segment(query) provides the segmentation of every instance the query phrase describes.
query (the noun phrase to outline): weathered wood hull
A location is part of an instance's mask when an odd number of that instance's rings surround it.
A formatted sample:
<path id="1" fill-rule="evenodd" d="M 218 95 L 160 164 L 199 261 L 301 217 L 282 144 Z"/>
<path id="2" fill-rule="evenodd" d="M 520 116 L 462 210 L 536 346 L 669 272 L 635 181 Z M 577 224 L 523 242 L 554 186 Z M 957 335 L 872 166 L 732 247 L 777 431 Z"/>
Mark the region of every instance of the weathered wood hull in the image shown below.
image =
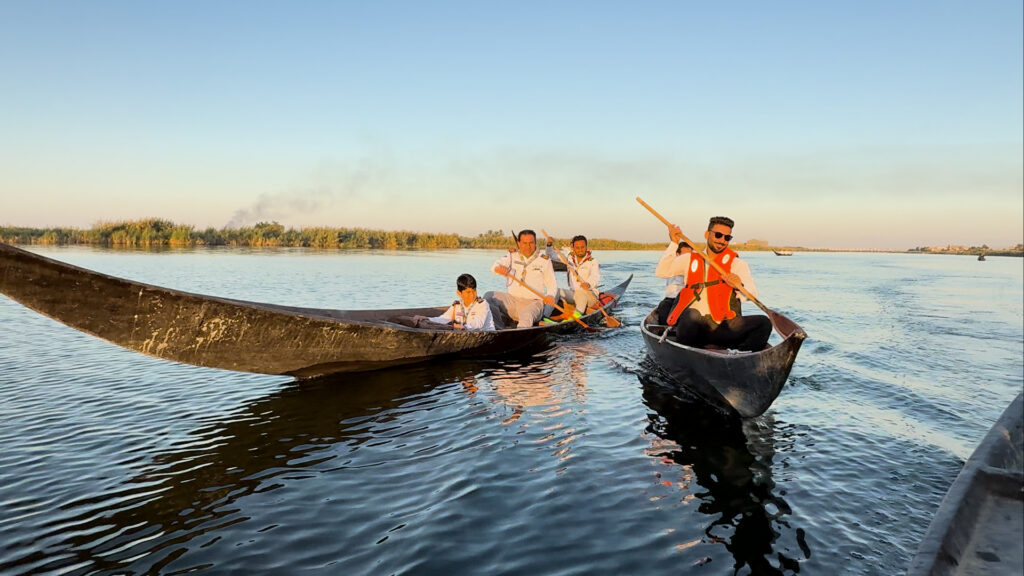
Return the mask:
<path id="1" fill-rule="evenodd" d="M 968 460 L 945 496 L 929 527 L 907 572 L 908 576 L 968 574 L 1024 574 L 1024 451 L 1024 394 L 1019 394 L 988 433 Z"/>
<path id="2" fill-rule="evenodd" d="M 806 334 L 799 326 L 780 314 L 775 313 L 771 320 L 784 340 L 778 344 L 759 352 L 734 352 L 696 348 L 682 345 L 667 338 L 661 340 L 661 327 L 656 327 L 656 310 L 650 313 L 642 323 L 641 330 L 650 356 L 675 382 L 687 387 L 723 409 L 734 411 L 743 417 L 755 417 L 765 412 L 778 395 L 786 381 Z"/>
<path id="3" fill-rule="evenodd" d="M 429 308 L 361 311 L 300 308 L 206 296 L 140 283 L 87 270 L 0 243 L 0 292 L 27 307 L 67 325 L 129 349 L 168 360 L 207 367 L 246 372 L 310 377 L 334 373 L 372 370 L 454 355 L 495 356 L 544 345 L 551 335 L 581 330 L 576 322 L 530 328 L 485 332 L 412 329 L 390 321 L 399 316 L 439 315 L 445 308 Z M 618 300 L 633 277 L 609 291 Z M 596 325 L 603 317 L 599 312 L 583 318 L 589 324 Z"/>

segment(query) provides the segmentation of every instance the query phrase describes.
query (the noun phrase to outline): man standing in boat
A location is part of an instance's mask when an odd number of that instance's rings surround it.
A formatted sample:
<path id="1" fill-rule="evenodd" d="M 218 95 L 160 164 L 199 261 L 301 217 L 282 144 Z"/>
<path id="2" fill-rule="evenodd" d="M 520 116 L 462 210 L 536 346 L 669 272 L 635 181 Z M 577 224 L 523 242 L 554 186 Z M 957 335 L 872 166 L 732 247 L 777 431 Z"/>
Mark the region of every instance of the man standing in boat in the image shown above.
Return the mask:
<path id="1" fill-rule="evenodd" d="M 672 327 L 674 340 L 684 345 L 695 347 L 714 346 L 745 351 L 758 351 L 765 348 L 772 329 L 770 318 L 760 315 L 740 316 L 740 299 L 746 299 L 735 289 L 741 285 L 756 298 L 757 290 L 748 266 L 735 251 L 728 248 L 734 223 L 730 218 L 717 216 L 711 218 L 704 236 L 706 240 L 705 254 L 716 262 L 726 272 L 723 277 L 697 253 L 675 254 L 683 235 L 679 227 L 674 225 L 669 228 L 670 244 L 661 258 L 656 269 L 656 275 L 662 278 L 685 274 L 686 280 L 669 313 L 666 323 Z"/>
<path id="2" fill-rule="evenodd" d="M 586 237 L 582 235 L 575 235 L 571 241 L 572 250 L 568 258 L 568 266 L 567 273 L 569 290 L 559 290 L 558 298 L 574 305 L 576 310 L 585 315 L 591 305 L 596 311 L 597 307 L 594 295 L 600 280 L 600 266 L 588 248 L 588 242 Z M 557 250 L 551 242 L 546 245 L 546 253 L 552 262 L 559 258 Z"/>
<path id="3" fill-rule="evenodd" d="M 492 267 L 494 273 L 506 277 L 507 292 L 489 292 L 484 296 L 496 311 L 494 318 L 496 325 L 502 324 L 506 316 L 517 322 L 517 327 L 522 328 L 534 326 L 554 306 L 558 288 L 551 261 L 547 255 L 536 251 L 536 233 L 532 230 L 527 229 L 521 231 L 516 238 L 518 249 L 510 249 L 508 254 L 497 260 Z"/>

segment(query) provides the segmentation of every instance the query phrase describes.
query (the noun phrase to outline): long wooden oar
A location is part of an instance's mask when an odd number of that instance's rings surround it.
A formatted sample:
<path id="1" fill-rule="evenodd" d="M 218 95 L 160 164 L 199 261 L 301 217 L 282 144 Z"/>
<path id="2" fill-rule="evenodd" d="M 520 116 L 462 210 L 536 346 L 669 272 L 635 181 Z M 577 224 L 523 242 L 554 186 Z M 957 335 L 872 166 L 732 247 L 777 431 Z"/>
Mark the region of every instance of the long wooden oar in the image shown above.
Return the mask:
<path id="1" fill-rule="evenodd" d="M 613 328 L 621 326 L 621 322 L 609 315 L 600 302 L 600 296 L 591 289 L 587 290 L 595 299 L 595 304 L 604 316 L 606 325 Z M 551 246 L 554 248 L 560 259 L 573 274 L 582 288 L 583 281 L 576 268 L 570 265 L 567 259 L 557 247 Z M 542 229 L 542 232 L 545 236 L 548 242 L 554 244 L 552 237 L 547 234 L 546 230 Z"/>
<path id="2" fill-rule="evenodd" d="M 776 319 L 777 313 L 769 309 L 741 285 L 735 288 L 739 291 L 749 300 L 757 305 L 760 309 L 766 313 L 777 331 L 782 332 L 776 324 Z M 724 282 L 724 277 L 727 273 L 722 267 L 703 251 L 696 251 L 696 245 L 687 236 L 680 231 L 681 238 L 692 247 L 694 247 L 694 251 L 699 255 L 722 276 Z M 670 229 L 674 226 L 666 219 L 639 197 L 635 199 Z"/>
<path id="3" fill-rule="evenodd" d="M 538 296 L 543 300 L 544 295 L 511 273 L 505 275 Z M 571 317 L 578 323 L 589 331 L 593 331 L 594 329 L 579 318 L 567 313 L 564 309 L 556 303 L 552 305 L 564 314 L 566 314 Z"/>
<path id="4" fill-rule="evenodd" d="M 511 272 L 511 265 L 509 268 L 509 272 L 506 276 L 517 282 L 524 287 L 542 299 L 543 302 L 544 295 L 539 292 L 521 280 L 515 277 Z M 556 303 L 552 305 L 564 314 L 572 317 L 577 322 L 589 331 L 596 331 L 596 329 L 590 326 L 578 318 L 568 313 Z M 518 239 L 513 231 L 512 236 L 515 245 L 518 249 Z"/>

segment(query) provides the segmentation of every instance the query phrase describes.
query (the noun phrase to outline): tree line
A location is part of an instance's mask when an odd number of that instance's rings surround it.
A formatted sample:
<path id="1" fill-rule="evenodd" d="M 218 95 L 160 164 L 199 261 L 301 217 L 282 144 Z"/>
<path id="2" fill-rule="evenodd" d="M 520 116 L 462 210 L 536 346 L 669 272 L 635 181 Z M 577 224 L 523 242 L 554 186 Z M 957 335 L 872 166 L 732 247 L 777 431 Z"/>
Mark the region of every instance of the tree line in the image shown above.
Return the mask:
<path id="1" fill-rule="evenodd" d="M 497 249 L 513 246 L 512 233 L 494 229 L 471 237 L 454 234 L 375 230 L 360 228 L 332 228 L 328 227 L 288 228 L 276 221 L 235 228 L 202 229 L 161 219 L 153 218 L 143 220 L 99 223 L 88 229 L 66 228 L 50 228 L 0 227 L 0 241 L 13 244 L 35 244 L 54 245 L 81 244 L 117 247 L 159 247 L 228 246 L 269 247 L 302 247 L 348 249 L 446 249 L 469 248 Z M 593 249 L 618 249 L 625 250 L 662 249 L 665 243 L 650 244 L 606 239 L 592 239 L 588 242 Z M 556 238 L 556 246 L 568 245 L 569 238 Z"/>

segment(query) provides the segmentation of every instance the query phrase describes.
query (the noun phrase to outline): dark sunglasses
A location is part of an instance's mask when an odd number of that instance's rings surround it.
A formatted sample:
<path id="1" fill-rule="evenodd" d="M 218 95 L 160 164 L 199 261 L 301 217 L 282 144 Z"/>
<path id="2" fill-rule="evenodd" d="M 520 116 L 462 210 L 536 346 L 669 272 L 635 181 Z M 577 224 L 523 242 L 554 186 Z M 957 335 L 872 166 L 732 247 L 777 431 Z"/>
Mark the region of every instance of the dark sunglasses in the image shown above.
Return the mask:
<path id="1" fill-rule="evenodd" d="M 713 234 L 716 239 L 720 239 L 724 237 L 724 239 L 728 242 L 732 240 L 733 236 L 729 234 L 724 234 L 720 232 L 714 231 L 708 231 L 712 234 Z"/>

